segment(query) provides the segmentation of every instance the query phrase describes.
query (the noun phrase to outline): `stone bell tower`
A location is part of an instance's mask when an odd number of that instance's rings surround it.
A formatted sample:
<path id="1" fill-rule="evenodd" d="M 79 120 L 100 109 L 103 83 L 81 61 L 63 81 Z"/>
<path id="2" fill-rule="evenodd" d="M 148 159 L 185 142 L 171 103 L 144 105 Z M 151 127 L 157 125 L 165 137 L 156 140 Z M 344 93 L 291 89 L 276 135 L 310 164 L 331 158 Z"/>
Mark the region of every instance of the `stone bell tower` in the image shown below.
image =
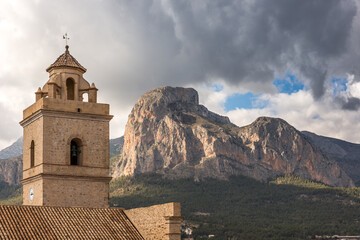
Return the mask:
<path id="1" fill-rule="evenodd" d="M 55 62 L 46 69 L 49 74 L 49 79 L 45 85 L 36 92 L 36 102 L 23 111 L 23 119 L 20 123 L 23 128 L 23 181 L 23 205 L 60 206 L 108 207 L 109 193 L 109 183 L 111 179 L 109 171 L 109 121 L 113 118 L 109 113 L 109 105 L 97 103 L 97 89 L 94 84 L 90 85 L 82 76 L 87 70 L 68 52 L 70 47 L 66 46 L 65 53 L 59 56 Z M 86 94 L 88 101 L 84 101 Z"/>

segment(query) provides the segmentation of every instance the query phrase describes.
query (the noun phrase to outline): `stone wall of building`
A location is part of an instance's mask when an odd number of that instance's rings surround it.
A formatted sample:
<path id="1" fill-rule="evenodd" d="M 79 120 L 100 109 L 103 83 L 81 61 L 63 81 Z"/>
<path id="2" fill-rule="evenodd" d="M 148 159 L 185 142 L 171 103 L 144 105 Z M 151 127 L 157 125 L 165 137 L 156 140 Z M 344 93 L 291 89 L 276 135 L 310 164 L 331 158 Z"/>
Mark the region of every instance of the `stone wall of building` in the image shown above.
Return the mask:
<path id="1" fill-rule="evenodd" d="M 26 171 L 25 178 L 23 174 L 23 180 L 28 176 L 33 176 L 41 172 L 42 167 L 43 151 L 44 153 L 43 144 L 43 118 L 38 118 L 30 124 L 25 126 L 23 130 L 23 173 Z M 23 205 L 42 205 L 42 194 L 43 190 L 42 188 L 43 184 L 41 179 L 31 179 L 30 181 L 24 182 L 22 179 L 23 187 Z M 34 141 L 34 166 L 32 167 L 30 166 L 31 150 L 31 142 Z M 31 187 L 34 194 L 34 199 L 30 202 L 30 191 Z M 26 183 L 31 181 L 31 184 Z"/>
<path id="2" fill-rule="evenodd" d="M 44 116 L 44 149 L 46 149 L 44 156 L 44 163 L 55 164 L 70 165 L 70 144 L 71 140 L 76 138 L 82 141 L 81 151 L 80 156 L 81 160 L 79 165 L 88 167 L 109 168 L 109 121 L 104 121 L 94 118 L 94 120 L 84 118 L 82 114 L 78 116 L 61 115 L 60 113 L 57 113 L 52 116 Z"/>
<path id="3" fill-rule="evenodd" d="M 43 180 L 40 178 L 36 178 L 38 179 L 32 179 L 32 180 L 25 183 L 23 181 L 23 205 L 37 205 L 39 206 L 43 205 Z M 30 200 L 30 189 L 32 189 L 33 193 L 33 200 Z"/>
<path id="4" fill-rule="evenodd" d="M 34 155 L 35 159 L 34 164 L 35 167 L 39 165 L 41 162 L 43 158 L 43 140 L 44 142 L 43 133 L 43 118 L 39 118 L 35 120 L 30 124 L 24 127 L 23 132 L 23 169 L 25 170 L 30 168 L 30 152 L 31 142 L 34 141 L 35 146 Z"/>
<path id="5" fill-rule="evenodd" d="M 63 177 L 60 176 L 56 177 L 53 176 L 49 177 L 43 177 L 43 206 L 80 207 L 99 207 L 104 208 L 108 207 L 109 193 L 109 186 L 108 181 L 100 180 L 96 181 L 95 179 Z"/>
<path id="6" fill-rule="evenodd" d="M 169 203 L 147 207 L 125 210 L 125 212 L 130 219 L 146 240 L 181 240 L 181 222 L 183 218 L 181 215 L 181 207 L 180 203 L 176 203 L 172 202 L 174 203 Z"/>

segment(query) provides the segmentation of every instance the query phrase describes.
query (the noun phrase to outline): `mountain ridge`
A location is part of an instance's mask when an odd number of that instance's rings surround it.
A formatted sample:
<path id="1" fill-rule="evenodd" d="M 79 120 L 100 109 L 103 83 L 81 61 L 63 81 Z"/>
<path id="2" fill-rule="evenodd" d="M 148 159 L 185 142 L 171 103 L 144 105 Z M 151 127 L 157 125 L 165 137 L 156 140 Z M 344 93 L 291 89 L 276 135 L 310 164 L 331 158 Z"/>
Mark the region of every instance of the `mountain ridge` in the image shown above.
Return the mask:
<path id="1" fill-rule="evenodd" d="M 319 135 L 306 131 L 301 131 L 311 142 L 317 146 L 330 157 L 335 160 L 342 169 L 352 178 L 356 185 L 360 185 L 360 144 L 353 143 L 342 140 Z"/>
<path id="2" fill-rule="evenodd" d="M 1 150 L 0 151 L 0 160 L 3 159 L 7 159 L 20 156 L 21 154 L 22 156 L 23 146 L 23 139 L 24 138 L 20 137 L 14 143 L 7 147 Z"/>
<path id="3" fill-rule="evenodd" d="M 129 116 L 125 130 L 123 151 L 113 173 L 114 177 L 155 171 L 172 178 L 192 177 L 196 180 L 210 177 L 215 178 L 225 179 L 233 175 L 243 175 L 252 177 L 259 180 L 263 180 L 283 174 L 294 174 L 331 185 L 350 187 L 354 186 L 353 182 L 337 163 L 326 155 L 312 143 L 299 131 L 282 119 L 260 117 L 248 126 L 239 127 L 229 121 L 228 117 L 221 116 L 208 110 L 205 106 L 199 105 L 199 97 L 195 89 L 175 87 L 162 87 L 146 92 L 136 103 Z"/>

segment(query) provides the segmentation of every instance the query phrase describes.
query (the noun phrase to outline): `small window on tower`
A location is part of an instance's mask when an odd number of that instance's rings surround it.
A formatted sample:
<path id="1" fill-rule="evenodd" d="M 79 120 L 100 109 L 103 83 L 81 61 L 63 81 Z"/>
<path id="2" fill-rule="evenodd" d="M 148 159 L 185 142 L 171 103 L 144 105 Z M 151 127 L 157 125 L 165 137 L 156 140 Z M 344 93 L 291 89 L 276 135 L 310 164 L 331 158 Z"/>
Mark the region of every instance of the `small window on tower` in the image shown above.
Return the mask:
<path id="1" fill-rule="evenodd" d="M 30 166 L 31 168 L 34 167 L 35 163 L 35 145 L 33 140 L 31 141 L 30 152 Z"/>
<path id="2" fill-rule="evenodd" d="M 81 140 L 79 139 L 74 139 L 71 141 L 70 148 L 70 164 L 73 165 L 80 165 L 81 161 Z"/>
<path id="3" fill-rule="evenodd" d="M 67 100 L 75 100 L 75 86 L 74 86 L 75 84 L 73 79 L 69 78 L 66 81 L 67 96 Z"/>

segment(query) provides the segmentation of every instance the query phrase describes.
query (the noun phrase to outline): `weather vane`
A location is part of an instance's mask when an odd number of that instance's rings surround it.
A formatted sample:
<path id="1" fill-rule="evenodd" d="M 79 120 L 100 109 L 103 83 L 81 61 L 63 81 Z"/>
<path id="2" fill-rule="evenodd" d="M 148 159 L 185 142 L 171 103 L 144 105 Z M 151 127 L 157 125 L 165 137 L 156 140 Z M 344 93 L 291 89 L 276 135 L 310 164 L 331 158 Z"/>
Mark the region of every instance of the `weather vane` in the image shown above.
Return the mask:
<path id="1" fill-rule="evenodd" d="M 67 34 L 66 32 L 63 36 L 63 40 L 64 38 L 66 42 L 66 46 L 69 44 L 67 43 L 70 38 L 69 39 Z"/>

